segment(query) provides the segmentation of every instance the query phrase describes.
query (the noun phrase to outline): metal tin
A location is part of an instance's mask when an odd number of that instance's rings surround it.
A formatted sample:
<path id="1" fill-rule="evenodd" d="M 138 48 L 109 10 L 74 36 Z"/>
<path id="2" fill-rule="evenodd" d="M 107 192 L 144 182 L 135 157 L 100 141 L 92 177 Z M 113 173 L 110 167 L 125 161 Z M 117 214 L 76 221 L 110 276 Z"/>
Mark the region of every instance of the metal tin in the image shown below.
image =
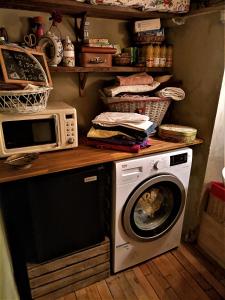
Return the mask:
<path id="1" fill-rule="evenodd" d="M 163 139 L 169 140 L 177 142 L 185 142 L 187 143 L 192 142 L 195 140 L 197 132 L 197 129 L 190 127 L 181 125 L 171 124 L 164 124 L 160 126 L 159 127 L 158 135 Z"/>

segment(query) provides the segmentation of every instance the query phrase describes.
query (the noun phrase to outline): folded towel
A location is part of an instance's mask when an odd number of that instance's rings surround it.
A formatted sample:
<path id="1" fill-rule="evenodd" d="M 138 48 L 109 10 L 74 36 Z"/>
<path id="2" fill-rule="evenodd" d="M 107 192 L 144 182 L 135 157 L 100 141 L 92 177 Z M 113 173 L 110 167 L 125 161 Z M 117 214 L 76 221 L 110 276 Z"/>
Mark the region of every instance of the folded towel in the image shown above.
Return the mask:
<path id="1" fill-rule="evenodd" d="M 165 97 L 170 98 L 176 101 L 179 101 L 184 99 L 185 97 L 185 93 L 181 88 L 173 87 L 167 87 L 157 92 L 156 93 L 157 96 L 161 97 Z"/>
<path id="2" fill-rule="evenodd" d="M 118 86 L 114 86 L 108 87 L 103 89 L 105 94 L 108 96 L 112 96 L 112 97 L 117 95 L 118 94 L 126 92 L 134 93 L 138 93 L 151 91 L 157 88 L 160 84 L 159 82 L 154 81 L 152 84 L 148 85 L 132 85 Z"/>
<path id="3" fill-rule="evenodd" d="M 98 124 L 93 124 L 93 127 L 96 129 L 114 131 L 118 131 L 132 137 L 138 141 L 142 141 L 144 139 L 148 137 L 154 133 L 156 125 L 154 123 L 145 130 L 137 130 L 132 128 L 128 128 L 123 126 L 112 126 L 110 127 L 106 126 L 102 126 Z"/>
<path id="4" fill-rule="evenodd" d="M 92 121 L 92 123 L 103 123 L 113 125 L 113 124 L 124 123 L 130 122 L 134 123 L 138 123 L 149 120 L 149 117 L 147 116 L 136 113 L 122 112 L 104 112 L 96 116 Z"/>
<path id="5" fill-rule="evenodd" d="M 152 84 L 154 80 L 153 77 L 144 72 L 145 73 L 132 74 L 134 75 L 126 76 L 116 76 L 116 80 L 120 86 L 138 85 L 150 85 Z"/>
<path id="6" fill-rule="evenodd" d="M 87 136 L 89 138 L 94 138 L 105 139 L 119 136 L 124 139 L 131 140 L 135 141 L 135 138 L 131 136 L 120 131 L 113 130 L 109 130 L 97 129 L 93 127 L 90 127 L 92 128 L 88 131 Z"/>
<path id="7" fill-rule="evenodd" d="M 107 142 L 103 142 L 98 140 L 90 139 L 86 139 L 86 144 L 101 149 L 108 149 L 120 151 L 135 153 L 139 152 L 142 149 L 150 146 L 150 141 L 146 142 L 141 143 L 143 144 L 125 145 L 115 144 Z"/>

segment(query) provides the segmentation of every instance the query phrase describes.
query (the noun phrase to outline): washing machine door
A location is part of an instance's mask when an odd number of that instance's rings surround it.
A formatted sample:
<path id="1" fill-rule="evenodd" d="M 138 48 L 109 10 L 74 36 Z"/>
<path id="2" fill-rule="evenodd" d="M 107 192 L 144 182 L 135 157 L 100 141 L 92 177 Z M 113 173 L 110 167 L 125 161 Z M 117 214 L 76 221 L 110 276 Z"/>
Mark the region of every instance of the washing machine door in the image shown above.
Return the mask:
<path id="1" fill-rule="evenodd" d="M 150 178 L 139 186 L 137 188 L 131 195 L 127 201 L 123 210 L 123 223 L 126 233 L 131 237 L 139 240 L 148 241 L 151 239 L 155 239 L 161 236 L 171 229 L 178 219 L 184 208 L 186 196 L 184 186 L 178 178 L 169 174 L 163 174 Z"/>

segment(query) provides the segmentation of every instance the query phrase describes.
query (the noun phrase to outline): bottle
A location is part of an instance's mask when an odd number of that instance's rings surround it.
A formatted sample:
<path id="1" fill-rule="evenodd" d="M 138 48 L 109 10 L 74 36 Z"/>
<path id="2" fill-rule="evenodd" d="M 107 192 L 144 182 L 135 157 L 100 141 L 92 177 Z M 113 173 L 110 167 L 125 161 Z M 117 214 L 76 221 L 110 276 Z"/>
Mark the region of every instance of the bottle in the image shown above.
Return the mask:
<path id="1" fill-rule="evenodd" d="M 72 67 L 76 66 L 75 65 L 75 57 L 74 46 L 69 37 L 70 36 L 66 36 L 66 38 L 63 43 L 63 66 Z"/>
<path id="2" fill-rule="evenodd" d="M 163 45 L 162 47 L 161 45 L 160 52 L 160 59 L 159 66 L 162 67 L 166 67 L 166 59 L 167 49 L 165 45 Z"/>
<path id="3" fill-rule="evenodd" d="M 88 43 L 89 35 L 89 28 L 90 22 L 86 21 L 85 20 L 84 29 L 84 43 Z"/>
<path id="4" fill-rule="evenodd" d="M 147 46 L 146 55 L 146 66 L 149 67 L 153 67 L 154 55 L 154 48 L 152 44 L 149 46 Z"/>
<path id="5" fill-rule="evenodd" d="M 44 35 L 44 18 L 41 16 L 36 16 L 38 17 L 34 17 L 33 20 L 33 21 L 35 25 L 35 34 L 38 40 L 40 38 Z"/>
<path id="6" fill-rule="evenodd" d="M 166 62 L 166 67 L 172 67 L 173 59 L 173 47 L 174 46 L 170 45 L 167 47 Z"/>
<path id="7" fill-rule="evenodd" d="M 161 46 L 157 45 L 155 46 L 154 47 L 154 53 L 153 66 L 155 67 L 159 67 L 160 59 L 160 47 Z"/>

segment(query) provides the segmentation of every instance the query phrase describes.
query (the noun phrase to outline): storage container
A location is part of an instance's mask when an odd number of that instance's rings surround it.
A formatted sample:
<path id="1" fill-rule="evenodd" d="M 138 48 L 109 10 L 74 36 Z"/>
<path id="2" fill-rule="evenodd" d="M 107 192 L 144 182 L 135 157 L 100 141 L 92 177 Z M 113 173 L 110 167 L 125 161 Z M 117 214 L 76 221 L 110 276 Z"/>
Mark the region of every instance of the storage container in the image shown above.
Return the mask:
<path id="1" fill-rule="evenodd" d="M 81 53 L 80 56 L 80 65 L 83 67 L 111 67 L 112 65 L 112 54 L 100 53 Z"/>
<path id="2" fill-rule="evenodd" d="M 106 97 L 103 92 L 100 91 L 102 101 L 106 104 L 109 111 L 116 112 L 134 112 L 149 116 L 149 120 L 153 122 L 158 126 L 160 125 L 162 121 L 171 102 L 171 99 L 168 98 L 136 96 L 134 97 L 128 95 L 121 97 Z"/>
<path id="3" fill-rule="evenodd" d="M 164 124 L 159 127 L 158 135 L 163 139 L 170 140 L 170 141 L 179 142 L 190 143 L 194 141 L 196 137 L 197 131 L 197 129 L 190 127 L 181 125 L 169 124 Z"/>

